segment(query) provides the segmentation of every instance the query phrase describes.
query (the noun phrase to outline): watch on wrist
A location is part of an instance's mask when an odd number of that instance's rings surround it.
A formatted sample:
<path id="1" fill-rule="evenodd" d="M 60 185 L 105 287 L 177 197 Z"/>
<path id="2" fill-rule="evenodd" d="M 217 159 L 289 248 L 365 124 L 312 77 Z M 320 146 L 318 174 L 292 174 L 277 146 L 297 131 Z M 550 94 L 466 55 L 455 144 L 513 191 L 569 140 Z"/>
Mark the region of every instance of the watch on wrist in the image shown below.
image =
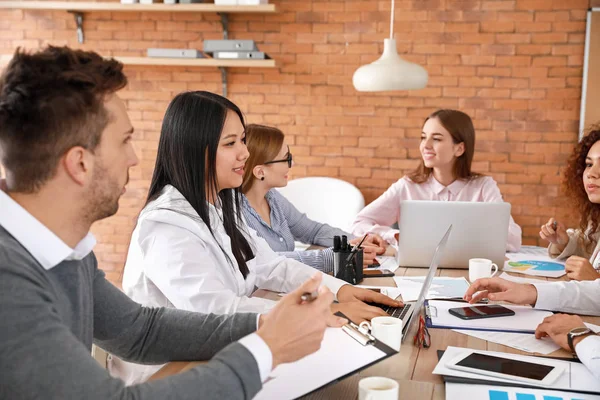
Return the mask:
<path id="1" fill-rule="evenodd" d="M 573 339 L 575 338 L 593 333 L 588 327 L 584 326 L 583 327 L 579 327 L 571 329 L 567 334 L 567 338 L 569 347 L 572 353 L 576 358 L 577 356 L 573 343 Z"/>

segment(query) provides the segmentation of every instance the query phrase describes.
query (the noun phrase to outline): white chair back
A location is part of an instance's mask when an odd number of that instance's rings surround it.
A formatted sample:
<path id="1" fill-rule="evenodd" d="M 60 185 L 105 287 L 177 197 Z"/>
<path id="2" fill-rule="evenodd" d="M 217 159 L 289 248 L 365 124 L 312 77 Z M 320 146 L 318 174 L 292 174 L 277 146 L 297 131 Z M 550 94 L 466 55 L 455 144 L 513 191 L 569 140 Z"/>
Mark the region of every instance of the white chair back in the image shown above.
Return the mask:
<path id="1" fill-rule="evenodd" d="M 365 204 L 363 195 L 354 185 L 339 179 L 327 177 L 307 177 L 289 181 L 288 186 L 276 189 L 285 197 L 301 212 L 307 214 L 308 218 L 321 223 L 326 223 L 334 227 L 349 231 L 356 216 Z"/>

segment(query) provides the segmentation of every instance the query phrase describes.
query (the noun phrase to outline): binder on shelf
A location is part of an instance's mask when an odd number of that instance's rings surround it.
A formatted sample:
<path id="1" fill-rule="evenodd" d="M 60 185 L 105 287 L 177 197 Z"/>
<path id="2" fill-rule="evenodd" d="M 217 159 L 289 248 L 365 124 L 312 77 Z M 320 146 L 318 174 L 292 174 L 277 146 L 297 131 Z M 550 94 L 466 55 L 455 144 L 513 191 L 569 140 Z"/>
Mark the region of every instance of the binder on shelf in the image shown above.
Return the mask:
<path id="1" fill-rule="evenodd" d="M 203 45 L 203 51 L 209 53 L 207 52 L 240 51 L 248 51 L 246 52 L 258 51 L 258 49 L 254 41 L 255 40 L 204 40 Z"/>
<path id="2" fill-rule="evenodd" d="M 150 57 L 175 58 L 204 58 L 204 54 L 200 51 L 195 49 L 179 49 L 157 48 L 147 48 L 147 56 Z"/>
<path id="3" fill-rule="evenodd" d="M 552 315 L 553 313 L 524 306 L 503 305 L 516 313 L 512 316 L 466 320 L 464 320 L 449 314 L 448 309 L 452 308 L 473 306 L 467 303 L 462 304 L 455 302 L 443 300 L 425 300 L 425 319 L 427 328 L 457 329 L 520 333 L 535 333 L 536 327 L 547 317 Z"/>
<path id="4" fill-rule="evenodd" d="M 248 52 L 244 51 L 217 51 L 212 53 L 212 57 L 216 59 L 266 59 L 270 58 L 263 52 L 257 51 Z"/>
<path id="5" fill-rule="evenodd" d="M 350 322 L 342 328 L 327 328 L 321 347 L 318 351 L 293 363 L 283 364 L 274 369 L 260 392 L 256 395 L 255 400 L 276 399 L 294 399 L 308 394 L 353 375 L 357 372 L 398 353 L 351 322 Z M 340 312 L 335 315 L 344 316 Z M 302 379 L 297 378 L 302 375 Z"/>

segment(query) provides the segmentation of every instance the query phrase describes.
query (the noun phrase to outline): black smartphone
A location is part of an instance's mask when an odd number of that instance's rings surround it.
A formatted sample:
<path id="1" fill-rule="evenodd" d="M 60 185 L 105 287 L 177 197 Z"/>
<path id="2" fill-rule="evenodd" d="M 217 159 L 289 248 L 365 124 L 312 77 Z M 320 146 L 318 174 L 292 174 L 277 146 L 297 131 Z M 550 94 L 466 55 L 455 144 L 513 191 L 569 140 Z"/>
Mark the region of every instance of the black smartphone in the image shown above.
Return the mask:
<path id="1" fill-rule="evenodd" d="M 389 270 L 373 270 L 363 269 L 363 277 L 391 277 L 395 276 L 394 272 L 393 272 Z"/>
<path id="2" fill-rule="evenodd" d="M 497 317 L 508 316 L 515 315 L 515 312 L 501 305 L 484 305 L 482 306 L 475 306 L 456 308 L 452 308 L 448 310 L 450 314 L 462 319 L 466 320 Z"/>

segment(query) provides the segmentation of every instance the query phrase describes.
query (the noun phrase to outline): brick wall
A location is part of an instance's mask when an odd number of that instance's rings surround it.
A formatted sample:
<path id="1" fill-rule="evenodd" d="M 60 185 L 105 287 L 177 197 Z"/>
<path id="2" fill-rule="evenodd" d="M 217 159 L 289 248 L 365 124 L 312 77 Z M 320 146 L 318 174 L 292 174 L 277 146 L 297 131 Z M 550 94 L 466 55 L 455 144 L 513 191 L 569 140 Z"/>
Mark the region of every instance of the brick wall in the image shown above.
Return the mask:
<path id="1" fill-rule="evenodd" d="M 537 244 L 539 225 L 550 216 L 567 213 L 567 208 L 560 206 L 560 171 L 577 138 L 587 0 L 396 0 L 396 35 L 399 51 L 409 60 L 425 66 L 431 76 L 426 90 L 379 94 L 359 94 L 351 87 L 352 74 L 359 65 L 375 60 L 382 50 L 383 38 L 388 34 L 390 1 L 367 0 L 271 0 L 278 6 L 278 14 L 230 15 L 230 38 L 252 38 L 278 62 L 279 69 L 229 69 L 229 97 L 245 111 L 248 121 L 276 125 L 290 137 L 297 163 L 292 176 L 320 175 L 340 177 L 358 186 L 369 203 L 417 163 L 420 130 L 424 117 L 438 107 L 458 108 L 473 116 L 477 131 L 475 170 L 495 177 L 506 200 L 512 203 L 514 218 L 524 229 L 524 243 Z M 131 173 L 131 182 L 118 214 L 93 226 L 99 241 L 96 251 L 101 265 L 113 282 L 119 283 L 134 219 L 145 197 L 153 168 L 161 120 L 169 100 L 181 90 L 203 89 L 221 93 L 220 74 L 217 68 L 126 67 L 131 84 L 123 92 L 136 133 L 135 143 L 141 162 Z M 202 48 L 202 40 L 222 38 L 219 17 L 213 14 L 92 12 L 85 15 L 85 47 L 107 55 L 143 55 L 147 47 Z M 0 53 L 11 53 L 17 45 L 35 49 L 49 43 L 77 46 L 73 18 L 67 12 L 0 10 Z"/>

